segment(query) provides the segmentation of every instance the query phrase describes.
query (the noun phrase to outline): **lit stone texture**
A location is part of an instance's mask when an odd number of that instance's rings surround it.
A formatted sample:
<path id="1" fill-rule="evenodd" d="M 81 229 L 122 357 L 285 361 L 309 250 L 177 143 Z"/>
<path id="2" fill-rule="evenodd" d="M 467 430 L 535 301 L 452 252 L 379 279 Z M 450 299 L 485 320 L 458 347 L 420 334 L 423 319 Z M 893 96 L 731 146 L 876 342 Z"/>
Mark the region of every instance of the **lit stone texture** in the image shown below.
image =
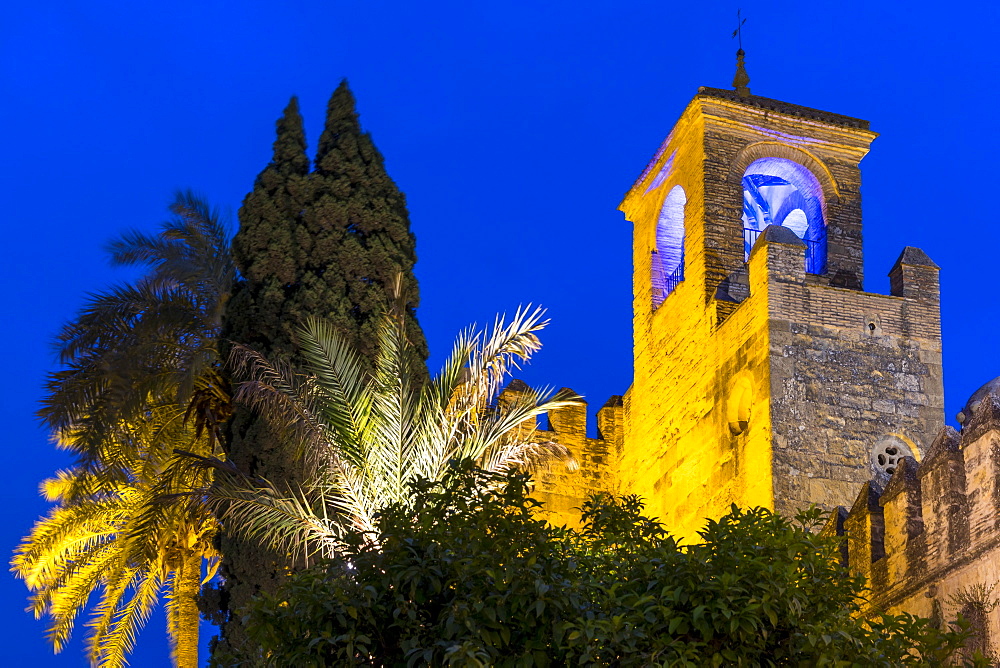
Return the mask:
<path id="1" fill-rule="evenodd" d="M 890 295 L 864 293 L 859 165 L 876 136 L 864 121 L 737 92 L 701 88 L 619 207 L 633 224 L 633 285 L 634 381 L 623 397 L 613 397 L 598 413 L 599 438 L 587 438 L 586 405 L 549 415 L 550 428 L 537 435 L 566 444 L 580 467 L 574 471 L 557 464 L 539 474 L 536 493 L 552 523 L 572 525 L 585 498 L 593 492 L 635 493 L 647 502 L 647 511 L 682 539 L 695 539 L 705 520 L 726 514 L 731 504 L 768 507 L 787 515 L 815 503 L 833 512 L 827 531 L 844 535 L 843 563 L 870 579 L 874 606 L 952 620 L 960 609 L 974 618 L 975 642 L 987 650 L 1000 633 L 1000 610 L 989 607 L 1000 593 L 988 589 L 1000 581 L 1000 380 L 975 394 L 960 417 L 962 434 L 944 426 L 938 267 L 918 248 L 906 247 L 890 271 Z M 808 273 L 800 219 L 781 210 L 773 222 L 792 220 L 791 226 L 766 225 L 746 252 L 743 178 L 750 166 L 788 161 L 808 171 L 810 220 L 825 223 L 825 273 Z M 665 291 L 653 252 L 664 243 L 662 220 L 666 195 L 684 189 L 683 233 L 673 230 L 670 239 L 683 239 L 683 281 Z"/>

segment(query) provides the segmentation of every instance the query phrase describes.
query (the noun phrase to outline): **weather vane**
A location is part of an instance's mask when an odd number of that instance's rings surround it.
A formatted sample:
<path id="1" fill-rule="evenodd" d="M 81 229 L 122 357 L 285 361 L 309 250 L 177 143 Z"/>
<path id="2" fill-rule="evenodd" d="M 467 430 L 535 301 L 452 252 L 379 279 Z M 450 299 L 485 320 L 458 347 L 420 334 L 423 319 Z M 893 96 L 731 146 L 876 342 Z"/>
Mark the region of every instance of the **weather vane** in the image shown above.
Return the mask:
<path id="1" fill-rule="evenodd" d="M 739 47 L 742 51 L 742 36 L 741 32 L 742 26 L 746 23 L 746 19 L 741 19 L 741 11 L 742 10 L 738 9 L 738 24 L 737 29 L 732 32 L 732 38 L 739 38 Z"/>
<path id="2" fill-rule="evenodd" d="M 737 52 L 737 63 L 736 74 L 733 83 L 734 88 L 740 97 L 750 97 L 751 94 L 748 86 L 750 79 L 745 69 L 744 59 L 745 53 L 742 48 L 742 27 L 746 20 L 741 18 L 741 12 L 738 8 L 738 22 L 737 29 L 733 31 L 732 38 L 739 38 L 739 49 Z"/>

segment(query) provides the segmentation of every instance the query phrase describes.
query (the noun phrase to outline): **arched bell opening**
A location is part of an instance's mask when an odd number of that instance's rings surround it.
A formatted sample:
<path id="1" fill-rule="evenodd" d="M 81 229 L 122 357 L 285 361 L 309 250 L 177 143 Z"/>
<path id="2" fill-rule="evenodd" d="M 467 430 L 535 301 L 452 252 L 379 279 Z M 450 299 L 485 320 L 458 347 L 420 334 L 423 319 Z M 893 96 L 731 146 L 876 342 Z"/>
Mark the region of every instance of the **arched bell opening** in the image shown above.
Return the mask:
<path id="1" fill-rule="evenodd" d="M 743 200 L 743 214 L 744 262 L 748 259 L 750 250 L 761 232 L 769 225 L 781 225 L 789 228 L 806 243 L 806 272 L 814 274 L 826 273 L 827 240 L 822 187 L 815 175 L 806 167 L 789 159 L 773 157 L 764 157 L 753 161 L 746 169 L 742 178 Z"/>
<path id="2" fill-rule="evenodd" d="M 655 310 L 684 278 L 684 211 L 686 203 L 686 194 L 681 186 L 677 185 L 670 190 L 665 199 L 657 222 L 655 246 L 651 256 L 652 305 Z"/>

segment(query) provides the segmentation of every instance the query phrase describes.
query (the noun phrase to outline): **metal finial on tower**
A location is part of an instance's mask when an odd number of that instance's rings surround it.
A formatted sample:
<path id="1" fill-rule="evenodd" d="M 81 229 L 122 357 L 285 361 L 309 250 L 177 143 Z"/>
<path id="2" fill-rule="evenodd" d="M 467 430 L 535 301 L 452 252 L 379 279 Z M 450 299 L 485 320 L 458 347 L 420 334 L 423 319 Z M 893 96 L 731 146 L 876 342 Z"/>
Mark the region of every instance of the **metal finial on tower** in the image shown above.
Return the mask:
<path id="1" fill-rule="evenodd" d="M 745 53 L 742 47 L 742 27 L 746 20 L 741 18 L 741 10 L 738 9 L 738 22 L 737 29 L 733 31 L 732 38 L 739 38 L 739 48 L 737 52 L 737 61 L 736 72 L 733 83 L 734 88 L 740 97 L 750 97 L 751 93 L 748 87 L 750 80 L 749 76 L 746 71 L 744 61 Z"/>

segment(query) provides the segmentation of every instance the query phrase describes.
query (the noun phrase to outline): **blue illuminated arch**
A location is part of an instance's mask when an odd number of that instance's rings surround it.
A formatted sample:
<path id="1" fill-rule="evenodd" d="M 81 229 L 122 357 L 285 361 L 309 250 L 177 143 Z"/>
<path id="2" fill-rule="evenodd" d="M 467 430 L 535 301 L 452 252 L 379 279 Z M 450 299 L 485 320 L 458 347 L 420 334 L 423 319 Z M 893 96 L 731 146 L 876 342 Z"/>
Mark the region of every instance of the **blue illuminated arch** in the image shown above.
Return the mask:
<path id="1" fill-rule="evenodd" d="M 655 247 L 652 253 L 651 269 L 652 299 L 654 309 L 660 305 L 669 293 L 673 291 L 684 277 L 684 210 L 686 203 L 686 194 L 681 186 L 677 185 L 670 190 L 665 199 L 657 222 Z"/>
<path id="2" fill-rule="evenodd" d="M 743 198 L 743 216 L 745 261 L 749 256 L 749 252 L 758 235 L 768 225 L 784 225 L 807 243 L 806 272 L 820 274 L 826 270 L 826 227 L 823 211 L 823 190 L 816 176 L 808 169 L 795 161 L 774 157 L 764 157 L 754 161 L 747 167 L 742 178 Z"/>

